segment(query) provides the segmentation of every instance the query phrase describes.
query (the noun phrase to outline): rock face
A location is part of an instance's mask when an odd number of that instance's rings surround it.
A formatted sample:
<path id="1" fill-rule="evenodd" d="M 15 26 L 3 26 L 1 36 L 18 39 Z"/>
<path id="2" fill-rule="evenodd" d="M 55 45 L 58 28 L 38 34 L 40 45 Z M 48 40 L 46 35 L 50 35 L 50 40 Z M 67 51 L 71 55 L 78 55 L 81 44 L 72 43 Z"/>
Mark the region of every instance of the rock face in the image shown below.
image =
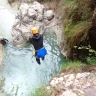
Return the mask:
<path id="1" fill-rule="evenodd" d="M 96 44 L 95 46 L 96 40 L 96 9 L 95 7 L 93 14 L 91 24 L 92 26 L 89 31 L 89 38 L 91 47 L 95 50 L 96 50 Z"/>
<path id="2" fill-rule="evenodd" d="M 53 10 L 46 10 L 46 8 L 41 4 L 36 1 L 33 2 L 33 3 L 29 5 L 25 3 L 22 3 L 16 15 L 16 18 L 15 23 L 13 27 L 12 35 L 13 39 L 13 44 L 18 47 L 20 47 L 28 40 L 29 36 L 30 36 L 32 35 L 30 29 L 35 26 L 35 27 L 39 28 L 39 32 L 42 33 L 44 32 L 44 28 L 50 23 L 54 16 L 53 12 L 51 11 Z"/>
<path id="3" fill-rule="evenodd" d="M 59 77 L 52 78 L 54 79 L 50 82 L 50 86 L 47 87 L 47 90 L 50 90 L 51 88 L 52 92 L 51 96 L 96 96 L 96 73 L 92 73 L 86 72 L 84 73 L 70 74 L 66 75 L 63 73 L 60 74 Z"/>
<path id="4" fill-rule="evenodd" d="M 24 3 L 29 3 L 35 1 L 37 1 L 35 0 L 8 0 L 8 3 L 11 4 L 15 2 L 19 2 L 18 1 L 23 3 L 26 2 Z M 37 0 L 39 3 L 40 1 L 41 3 L 41 0 Z"/>
<path id="5" fill-rule="evenodd" d="M 8 0 L 9 5 L 10 4 L 14 2 L 14 0 Z"/>
<path id="6" fill-rule="evenodd" d="M 1 43 L 0 45 L 0 65 L 1 67 L 3 56 L 3 51 L 2 48 L 3 50 Z"/>

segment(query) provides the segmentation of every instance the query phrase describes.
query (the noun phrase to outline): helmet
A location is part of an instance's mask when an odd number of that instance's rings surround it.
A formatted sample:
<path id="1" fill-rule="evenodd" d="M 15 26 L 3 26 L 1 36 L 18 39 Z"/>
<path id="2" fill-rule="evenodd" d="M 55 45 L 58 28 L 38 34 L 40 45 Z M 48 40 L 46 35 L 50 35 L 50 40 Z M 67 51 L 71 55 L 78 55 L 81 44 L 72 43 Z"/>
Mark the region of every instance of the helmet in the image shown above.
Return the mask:
<path id="1" fill-rule="evenodd" d="M 36 34 L 39 33 L 38 30 L 38 28 L 34 27 L 32 27 L 31 30 L 32 34 Z"/>
<path id="2" fill-rule="evenodd" d="M 0 36 L 0 40 L 4 39 L 2 38 L 4 37 Z"/>

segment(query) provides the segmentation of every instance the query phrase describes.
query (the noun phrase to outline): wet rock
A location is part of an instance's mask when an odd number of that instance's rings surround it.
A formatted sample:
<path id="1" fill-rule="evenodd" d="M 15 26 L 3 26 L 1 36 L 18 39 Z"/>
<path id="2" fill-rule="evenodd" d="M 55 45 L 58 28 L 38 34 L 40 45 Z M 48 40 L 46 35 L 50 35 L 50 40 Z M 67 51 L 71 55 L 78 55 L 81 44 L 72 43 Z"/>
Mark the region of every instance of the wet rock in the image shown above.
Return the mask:
<path id="1" fill-rule="evenodd" d="M 2 65 L 3 53 L 3 47 L 0 43 L 0 67 Z"/>
<path id="2" fill-rule="evenodd" d="M 28 38 L 32 35 L 31 32 L 31 27 L 35 27 L 34 26 L 38 28 L 40 33 L 44 34 L 43 33 L 45 29 L 44 28 L 52 21 L 48 21 L 48 19 L 54 19 L 52 18 L 53 14 L 51 10 L 50 11 L 46 10 L 43 9 L 46 9 L 43 5 L 36 1 L 33 2 L 33 3 L 29 5 L 26 3 L 21 3 L 20 7 L 16 15 L 16 18 L 14 26 L 13 24 L 12 34 L 13 40 L 13 44 L 16 46 L 21 46 L 25 44 L 27 40 L 28 41 L 29 39 Z M 47 13 L 47 15 L 44 14 Z"/>

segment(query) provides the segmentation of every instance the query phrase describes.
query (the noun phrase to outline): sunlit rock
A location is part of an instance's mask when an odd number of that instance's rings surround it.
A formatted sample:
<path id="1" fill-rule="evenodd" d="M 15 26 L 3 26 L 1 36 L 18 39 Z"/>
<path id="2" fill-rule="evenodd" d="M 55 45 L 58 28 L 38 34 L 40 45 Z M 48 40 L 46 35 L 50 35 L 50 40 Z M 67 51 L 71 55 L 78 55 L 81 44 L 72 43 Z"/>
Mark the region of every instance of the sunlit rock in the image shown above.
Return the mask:
<path id="1" fill-rule="evenodd" d="M 29 7 L 28 4 L 24 3 L 22 3 L 20 7 L 20 9 L 19 9 L 21 14 L 19 15 L 23 16 L 27 14 L 27 11 Z"/>
<path id="2" fill-rule="evenodd" d="M 59 80 L 57 81 L 62 82 L 64 80 L 63 77 L 61 77 L 57 79 Z"/>
<path id="3" fill-rule="evenodd" d="M 95 93 L 96 89 L 96 77 L 95 73 L 86 72 L 82 73 L 72 74 L 64 75 L 62 79 L 62 77 L 61 75 L 58 76 L 61 76 L 61 77 L 54 77 L 52 81 L 51 80 L 50 89 L 51 89 L 55 87 L 56 88 L 58 88 L 57 92 L 56 90 L 55 93 L 57 93 L 55 96 L 95 96 L 96 92 Z M 54 94 L 54 92 L 53 90 L 52 93 L 53 94 Z M 54 96 L 53 95 L 50 95 L 50 96 Z M 86 90 L 89 89 L 89 91 Z M 59 82 L 60 81 L 62 82 Z M 59 90 L 59 93 L 58 91 Z M 59 95 L 60 94 L 62 95 Z M 91 95 L 88 95 L 89 94 Z"/>
<path id="4" fill-rule="evenodd" d="M 88 78 L 86 77 L 90 76 L 90 73 L 81 73 L 83 74 L 79 73 L 78 73 L 76 77 L 76 79 L 86 78 L 84 77 Z"/>
<path id="5" fill-rule="evenodd" d="M 13 44 L 16 46 L 21 46 L 25 44 L 29 39 L 29 38 L 32 34 L 31 35 L 31 31 L 30 29 L 35 26 L 36 27 L 38 28 L 40 33 L 43 34 L 45 30 L 45 27 L 48 26 L 49 22 L 52 22 L 44 19 L 48 18 L 52 19 L 54 18 L 51 18 L 53 14 L 51 10 L 47 11 L 49 10 L 43 10 L 45 9 L 44 5 L 43 5 L 36 1 L 35 1 L 29 5 L 26 3 L 21 3 L 20 7 L 16 15 L 15 24 L 13 26 L 12 32 L 13 40 Z M 47 15 L 44 14 L 47 13 Z"/>
<path id="6" fill-rule="evenodd" d="M 48 85 L 47 90 L 50 90 L 50 86 L 49 87 Z"/>
<path id="7" fill-rule="evenodd" d="M 56 81 L 54 80 L 53 79 L 50 83 L 50 85 L 54 87 L 56 85 Z"/>
<path id="8" fill-rule="evenodd" d="M 63 92 L 63 94 L 59 96 L 79 96 L 71 90 L 66 90 L 68 91 Z"/>
<path id="9" fill-rule="evenodd" d="M 29 17 L 32 19 L 36 19 L 37 15 L 37 13 L 33 8 L 29 7 L 28 12 Z"/>
<path id="10" fill-rule="evenodd" d="M 74 80 L 75 79 L 75 75 L 74 74 L 70 74 L 70 75 L 67 80 L 68 82 L 69 80 L 69 82 Z"/>
<path id="11" fill-rule="evenodd" d="M 53 19 L 54 15 L 52 10 L 49 10 L 46 12 L 46 16 L 48 20 L 49 20 Z"/>

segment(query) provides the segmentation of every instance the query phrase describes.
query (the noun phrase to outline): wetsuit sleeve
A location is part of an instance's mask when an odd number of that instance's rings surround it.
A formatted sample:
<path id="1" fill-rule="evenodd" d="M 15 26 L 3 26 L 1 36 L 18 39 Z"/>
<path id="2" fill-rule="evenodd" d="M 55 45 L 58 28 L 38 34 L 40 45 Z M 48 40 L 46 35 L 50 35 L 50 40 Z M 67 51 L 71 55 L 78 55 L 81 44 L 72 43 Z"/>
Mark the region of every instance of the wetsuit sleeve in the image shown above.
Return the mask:
<path id="1" fill-rule="evenodd" d="M 10 42 L 6 39 L 2 39 L 4 40 L 8 42 Z"/>
<path id="2" fill-rule="evenodd" d="M 3 40 L 0 40 L 0 42 L 2 45 L 6 45 L 6 43 L 5 39 L 1 39 Z"/>
<path id="3" fill-rule="evenodd" d="M 32 42 L 32 38 L 29 38 L 29 41 L 32 45 L 33 43 Z"/>

